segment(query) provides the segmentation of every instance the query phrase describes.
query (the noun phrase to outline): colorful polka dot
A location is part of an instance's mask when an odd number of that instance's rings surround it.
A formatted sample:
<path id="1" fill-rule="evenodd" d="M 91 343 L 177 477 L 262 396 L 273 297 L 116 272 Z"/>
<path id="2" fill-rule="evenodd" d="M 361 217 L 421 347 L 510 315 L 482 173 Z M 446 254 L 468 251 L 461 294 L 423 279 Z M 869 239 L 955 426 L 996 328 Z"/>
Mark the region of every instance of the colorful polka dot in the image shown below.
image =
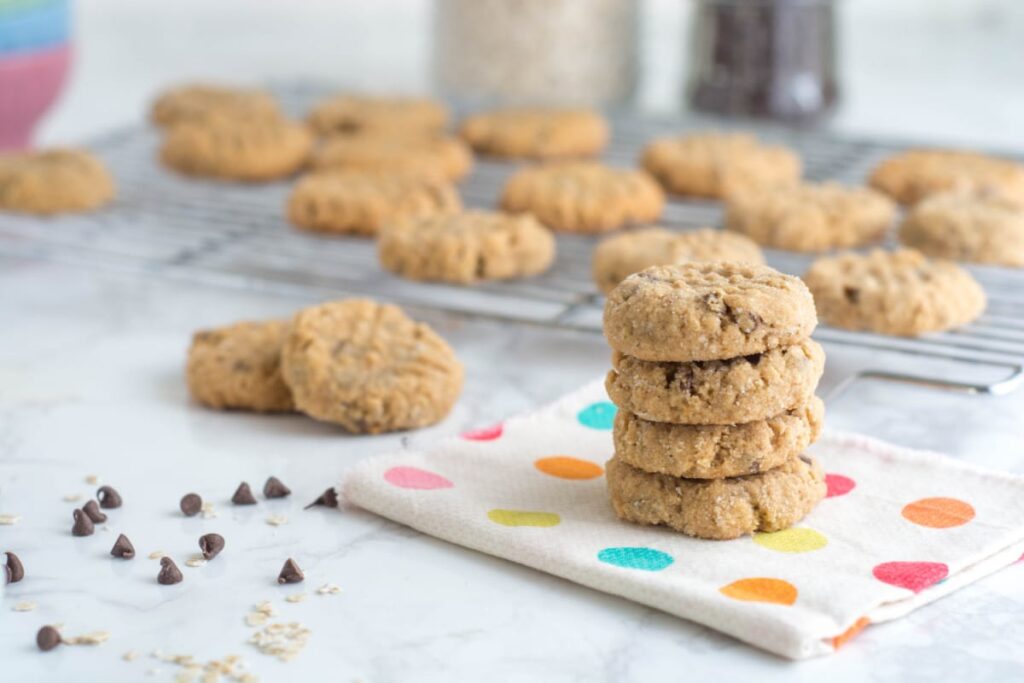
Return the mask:
<path id="1" fill-rule="evenodd" d="M 479 429 L 466 431 L 461 434 L 461 438 L 474 441 L 489 441 L 497 439 L 501 437 L 503 433 L 503 424 L 499 423 L 498 424 Z"/>
<path id="2" fill-rule="evenodd" d="M 832 642 L 833 648 L 837 650 L 851 640 L 863 630 L 866 626 L 870 624 L 870 620 L 866 617 L 860 617 L 853 625 L 841 634 L 832 638 Z"/>
<path id="3" fill-rule="evenodd" d="M 902 511 L 903 517 L 915 524 L 932 528 L 949 528 L 964 525 L 975 517 L 975 510 L 969 503 L 955 498 L 935 497 L 917 500 L 905 506 Z"/>
<path id="4" fill-rule="evenodd" d="M 852 479 L 843 475 L 835 474 L 826 474 L 825 478 L 827 487 L 827 492 L 826 497 L 836 497 L 845 495 L 855 488 L 856 482 Z"/>
<path id="5" fill-rule="evenodd" d="M 498 509 L 492 509 L 487 513 L 490 520 L 500 525 L 515 527 L 521 526 L 540 527 L 552 527 L 558 525 L 561 521 L 559 515 L 551 512 Z"/>
<path id="6" fill-rule="evenodd" d="M 594 429 L 601 430 L 612 430 L 614 419 L 618 408 L 613 403 L 606 401 L 592 403 L 587 406 L 577 414 L 577 419 L 583 426 Z"/>
<path id="7" fill-rule="evenodd" d="M 444 477 L 432 472 L 414 467 L 404 466 L 398 466 L 389 469 L 384 474 L 384 479 L 394 486 L 407 489 L 427 490 L 448 488 L 452 488 L 454 484 Z"/>
<path id="8" fill-rule="evenodd" d="M 757 577 L 742 579 L 729 584 L 719 589 L 722 594 L 733 599 L 744 601 L 763 602 L 784 605 L 791 605 L 795 603 L 798 593 L 796 587 L 782 579 Z"/>
<path id="9" fill-rule="evenodd" d="M 817 550 L 825 547 L 828 543 L 827 538 L 818 531 L 807 528 L 791 528 L 780 531 L 769 533 L 756 533 L 753 537 L 754 542 L 761 546 L 774 551 L 790 553 L 799 553 Z"/>
<path id="10" fill-rule="evenodd" d="M 609 547 L 601 550 L 597 555 L 599 561 L 619 567 L 647 571 L 661 571 L 673 564 L 674 558 L 667 553 L 648 547 Z"/>
<path id="11" fill-rule="evenodd" d="M 885 583 L 910 590 L 917 593 L 945 579 L 948 575 L 948 567 L 945 563 L 929 562 L 903 562 L 897 561 L 883 563 L 874 567 L 872 571 L 875 578 Z"/>
<path id="12" fill-rule="evenodd" d="M 539 471 L 554 477 L 571 480 L 586 480 L 600 477 L 603 473 L 603 468 L 595 463 L 589 461 L 567 456 L 551 456 L 536 460 L 534 464 Z"/>

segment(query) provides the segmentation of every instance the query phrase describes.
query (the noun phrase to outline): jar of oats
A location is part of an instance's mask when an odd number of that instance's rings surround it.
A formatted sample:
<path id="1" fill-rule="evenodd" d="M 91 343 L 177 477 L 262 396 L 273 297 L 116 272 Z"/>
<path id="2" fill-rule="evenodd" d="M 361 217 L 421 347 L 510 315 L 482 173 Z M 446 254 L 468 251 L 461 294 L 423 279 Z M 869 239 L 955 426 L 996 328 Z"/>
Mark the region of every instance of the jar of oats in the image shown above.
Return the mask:
<path id="1" fill-rule="evenodd" d="M 623 103 L 632 97 L 636 83 L 638 12 L 636 0 L 436 0 L 434 38 L 434 67 L 436 83 L 443 93 L 463 100 L 498 101 L 513 104 L 561 104 L 594 105 Z"/>

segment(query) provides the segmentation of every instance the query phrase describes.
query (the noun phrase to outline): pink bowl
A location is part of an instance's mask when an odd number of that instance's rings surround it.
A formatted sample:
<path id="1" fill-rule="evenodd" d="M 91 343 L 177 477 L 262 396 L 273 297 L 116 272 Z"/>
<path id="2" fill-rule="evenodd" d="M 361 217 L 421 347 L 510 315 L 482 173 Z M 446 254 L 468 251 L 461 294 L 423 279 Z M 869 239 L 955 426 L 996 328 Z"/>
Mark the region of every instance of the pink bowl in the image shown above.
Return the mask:
<path id="1" fill-rule="evenodd" d="M 52 49 L 26 54 L 16 54 L 0 59 L 0 151 L 28 148 L 37 122 L 52 104 L 62 88 L 71 59 L 72 50 L 69 44 Z"/>

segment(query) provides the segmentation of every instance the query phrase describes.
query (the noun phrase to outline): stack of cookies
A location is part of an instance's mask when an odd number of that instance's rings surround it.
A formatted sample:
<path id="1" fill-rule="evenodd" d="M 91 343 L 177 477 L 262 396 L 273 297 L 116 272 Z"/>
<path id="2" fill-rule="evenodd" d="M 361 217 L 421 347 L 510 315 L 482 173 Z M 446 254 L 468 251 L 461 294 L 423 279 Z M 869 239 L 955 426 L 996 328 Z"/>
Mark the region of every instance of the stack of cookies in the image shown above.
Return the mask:
<path id="1" fill-rule="evenodd" d="M 825 407 L 813 393 L 824 369 L 824 351 L 809 336 L 817 322 L 813 299 L 802 281 L 762 265 L 732 262 L 711 262 L 652 267 L 628 277 L 607 296 L 604 331 L 613 352 L 613 368 L 605 381 L 608 394 L 619 409 L 614 426 L 615 457 L 607 464 L 607 483 L 616 515 L 630 522 L 666 525 L 693 537 L 728 540 L 753 532 L 780 531 L 798 522 L 824 497 L 826 489 L 821 466 L 802 452 L 819 434 Z"/>

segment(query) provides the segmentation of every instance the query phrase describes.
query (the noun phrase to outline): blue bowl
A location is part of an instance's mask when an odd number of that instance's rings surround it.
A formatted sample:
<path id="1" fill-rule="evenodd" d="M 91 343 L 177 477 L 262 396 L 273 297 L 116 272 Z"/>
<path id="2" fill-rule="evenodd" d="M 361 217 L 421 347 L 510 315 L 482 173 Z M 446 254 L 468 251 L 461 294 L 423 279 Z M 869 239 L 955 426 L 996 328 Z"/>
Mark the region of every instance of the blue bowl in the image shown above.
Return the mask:
<path id="1" fill-rule="evenodd" d="M 0 57 L 16 54 L 21 54 L 51 49 L 65 44 L 69 41 L 71 29 L 70 0 L 14 0 L 10 2 L 0 1 Z"/>

